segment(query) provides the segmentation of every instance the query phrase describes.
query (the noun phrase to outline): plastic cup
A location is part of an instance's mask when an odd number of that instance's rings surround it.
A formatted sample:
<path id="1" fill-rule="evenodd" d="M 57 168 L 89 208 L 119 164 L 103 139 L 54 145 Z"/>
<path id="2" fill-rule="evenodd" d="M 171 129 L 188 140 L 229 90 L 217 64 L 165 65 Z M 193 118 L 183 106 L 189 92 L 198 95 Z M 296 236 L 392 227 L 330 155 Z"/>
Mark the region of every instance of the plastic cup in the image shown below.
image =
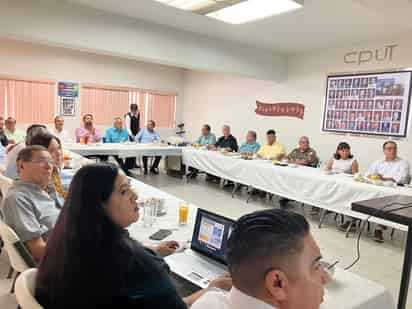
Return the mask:
<path id="1" fill-rule="evenodd" d="M 188 216 L 189 208 L 187 204 L 185 203 L 181 203 L 179 207 L 179 225 L 186 225 L 188 221 Z"/>

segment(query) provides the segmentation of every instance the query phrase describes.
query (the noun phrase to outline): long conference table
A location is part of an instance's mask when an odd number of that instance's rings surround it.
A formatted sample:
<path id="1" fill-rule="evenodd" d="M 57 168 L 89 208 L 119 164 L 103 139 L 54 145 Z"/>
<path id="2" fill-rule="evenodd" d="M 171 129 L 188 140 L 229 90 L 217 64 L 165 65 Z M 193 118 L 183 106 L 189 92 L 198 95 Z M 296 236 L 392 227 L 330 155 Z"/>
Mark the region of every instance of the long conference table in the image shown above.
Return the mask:
<path id="1" fill-rule="evenodd" d="M 331 281 L 325 286 L 325 293 L 324 302 L 321 306 L 321 309 L 391 309 L 395 308 L 393 297 L 386 288 L 376 283 L 361 277 L 353 273 L 336 267 L 335 273 Z M 131 237 L 139 241 L 144 244 L 151 245 L 157 243 L 148 237 L 160 229 L 170 229 L 174 232 L 164 240 L 168 240 L 187 241 L 191 239 L 193 231 L 197 207 L 189 202 L 189 215 L 188 224 L 182 227 L 178 225 L 178 208 L 181 200 L 176 197 L 144 183 L 132 178 L 132 185 L 137 191 L 140 198 L 162 198 L 165 202 L 166 215 L 157 218 L 155 223 L 150 227 L 145 227 L 142 219 L 131 225 L 128 229 Z"/>
<path id="2" fill-rule="evenodd" d="M 277 195 L 310 205 L 363 220 L 368 219 L 367 215 L 351 210 L 352 202 L 365 200 L 393 195 L 412 195 L 412 187 L 393 187 L 379 186 L 367 183 L 362 183 L 355 181 L 352 175 L 340 174 L 329 175 L 320 169 L 301 166 L 292 167 L 274 165 L 270 160 L 242 160 L 239 155 L 227 154 L 213 151 L 201 150 L 188 147 L 183 149 L 182 160 L 186 167 L 190 166 L 213 175 Z M 369 221 L 402 230 L 407 230 L 407 226 L 371 217 Z"/>
<path id="3" fill-rule="evenodd" d="M 391 309 L 395 308 L 394 300 L 390 292 L 383 286 L 369 280 L 361 277 L 349 271 L 336 267 L 335 273 L 332 279 L 325 287 L 325 297 L 320 309 Z M 189 210 L 188 223 L 184 226 L 178 225 L 178 209 L 182 200 L 177 197 L 137 180 L 134 178 L 130 178 L 132 186 L 136 189 L 139 199 L 157 198 L 164 200 L 166 214 L 158 217 L 151 227 L 145 226 L 142 218 L 143 210 L 140 209 L 141 218 L 135 223 L 131 225 L 128 229 L 130 236 L 140 242 L 146 245 L 152 245 L 158 242 L 149 239 L 150 235 L 161 229 L 170 229 L 174 232 L 164 240 L 175 240 L 181 242 L 185 242 L 191 240 L 196 214 L 198 207 L 188 202 Z M 76 160 L 79 167 L 93 162 L 77 154 L 70 151 L 68 153 Z M 75 169 L 71 172 L 75 173 Z"/>

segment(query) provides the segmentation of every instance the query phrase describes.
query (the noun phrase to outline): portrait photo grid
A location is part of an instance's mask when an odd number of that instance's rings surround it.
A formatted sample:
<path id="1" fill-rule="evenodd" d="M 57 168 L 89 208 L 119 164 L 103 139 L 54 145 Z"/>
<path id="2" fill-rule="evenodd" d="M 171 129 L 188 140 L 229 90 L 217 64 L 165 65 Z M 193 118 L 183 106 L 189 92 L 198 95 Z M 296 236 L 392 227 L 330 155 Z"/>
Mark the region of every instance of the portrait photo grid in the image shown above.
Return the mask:
<path id="1" fill-rule="evenodd" d="M 410 92 L 411 72 L 408 71 L 398 72 L 357 75 L 333 76 L 329 76 L 327 82 L 327 87 L 322 130 L 328 132 L 336 132 L 392 136 L 405 137 L 407 132 Z"/>

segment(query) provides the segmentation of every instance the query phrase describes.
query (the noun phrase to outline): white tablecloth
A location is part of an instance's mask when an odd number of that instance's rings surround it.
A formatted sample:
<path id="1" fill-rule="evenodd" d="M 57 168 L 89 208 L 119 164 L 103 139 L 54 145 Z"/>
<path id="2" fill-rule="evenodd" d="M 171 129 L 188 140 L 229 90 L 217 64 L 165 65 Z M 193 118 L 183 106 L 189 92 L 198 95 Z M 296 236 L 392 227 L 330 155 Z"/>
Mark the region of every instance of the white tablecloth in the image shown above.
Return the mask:
<path id="1" fill-rule="evenodd" d="M 72 144 L 65 144 L 64 148 L 79 154 L 83 156 L 104 155 L 114 155 L 118 156 L 123 159 L 124 158 L 142 156 L 181 156 L 182 151 L 180 147 L 170 146 L 158 144 L 148 144 L 126 143 L 109 143 L 85 144 L 74 143 Z"/>
<path id="2" fill-rule="evenodd" d="M 350 272 L 337 268 L 332 281 L 326 286 L 324 303 L 322 304 L 321 309 L 395 309 L 394 301 L 389 291 L 380 285 Z M 147 198 L 152 197 L 165 198 L 166 203 L 167 215 L 158 218 L 154 226 L 150 228 L 145 228 L 142 222 L 138 222 L 130 226 L 128 230 L 131 236 L 136 239 L 145 244 L 152 244 L 156 242 L 149 240 L 149 236 L 161 228 L 176 229 L 166 240 L 172 240 L 183 241 L 190 240 L 192 236 L 197 206 L 189 204 L 189 222 L 187 226 L 181 227 L 178 224 L 178 206 L 181 200 L 174 196 L 136 180 L 132 178 L 132 184 L 137 190 L 140 197 Z"/>
<path id="3" fill-rule="evenodd" d="M 184 148 L 182 156 L 184 164 L 228 180 L 251 186 L 258 189 L 314 206 L 363 219 L 369 216 L 350 210 L 351 202 L 366 200 L 385 196 L 401 194 L 406 195 L 412 195 L 412 188 L 400 187 L 386 187 L 356 182 L 350 176 L 342 174 L 327 175 L 319 169 L 301 166 L 295 168 L 278 166 L 267 160 L 243 160 L 238 157 L 229 156 L 218 152 L 202 150 L 197 150 L 193 148 Z M 373 217 L 370 221 L 383 224 L 403 230 L 407 230 L 406 226 L 378 219 Z"/>

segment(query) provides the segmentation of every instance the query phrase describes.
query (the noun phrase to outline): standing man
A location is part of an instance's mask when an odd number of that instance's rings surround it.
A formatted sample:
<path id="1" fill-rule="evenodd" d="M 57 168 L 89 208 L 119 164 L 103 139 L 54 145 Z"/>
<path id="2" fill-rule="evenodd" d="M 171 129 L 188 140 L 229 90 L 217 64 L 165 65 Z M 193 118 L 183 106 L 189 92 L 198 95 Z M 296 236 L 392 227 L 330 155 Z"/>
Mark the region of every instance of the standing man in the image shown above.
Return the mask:
<path id="1" fill-rule="evenodd" d="M 149 120 L 147 124 L 147 126 L 148 127 L 141 129 L 135 138 L 136 143 L 149 144 L 154 142 L 158 142 L 160 141 L 160 137 L 158 133 L 154 131 L 155 126 L 155 122 L 153 120 Z M 149 171 L 154 174 L 158 174 L 159 173 L 158 168 L 161 158 L 161 156 L 156 156 L 152 166 Z M 144 175 L 148 175 L 148 158 L 147 156 L 143 156 L 142 158 L 144 170 Z"/>
<path id="2" fill-rule="evenodd" d="M 88 138 L 90 142 L 99 142 L 101 139 L 101 135 L 98 129 L 94 127 L 93 122 L 93 115 L 89 114 L 85 114 L 83 117 L 83 127 L 75 129 L 76 142 L 80 142 L 80 139 L 83 138 L 87 137 Z"/>
<path id="3" fill-rule="evenodd" d="M 51 130 L 52 134 L 59 138 L 59 139 L 62 144 L 71 143 L 73 142 L 73 140 L 67 130 L 64 129 L 64 118 L 61 116 L 56 116 L 54 119 L 54 128 Z"/>
<path id="4" fill-rule="evenodd" d="M 6 135 L 10 144 L 16 144 L 20 143 L 24 141 L 24 132 L 16 128 L 16 120 L 12 117 L 8 117 L 5 122 L 6 129 L 5 132 Z"/>
<path id="5" fill-rule="evenodd" d="M 137 134 L 140 130 L 140 115 L 137 104 L 131 104 L 130 107 L 130 112 L 128 112 L 125 116 L 125 126 L 131 141 L 135 141 L 134 140 Z"/>
<path id="6" fill-rule="evenodd" d="M 134 141 L 136 136 L 140 130 L 140 113 L 138 109 L 138 105 L 136 104 L 131 104 L 130 107 L 130 112 L 128 112 L 125 116 L 125 124 L 130 140 L 130 141 Z M 131 169 L 135 167 L 137 167 L 136 162 L 136 158 L 132 157 L 134 158 L 126 158 L 125 166 L 129 169 Z"/>
<path id="7" fill-rule="evenodd" d="M 397 144 L 393 141 L 386 141 L 383 145 L 384 158 L 373 163 L 366 172 L 366 176 L 371 177 L 384 181 L 390 181 L 401 185 L 410 183 L 410 167 L 408 161 L 401 159 L 397 154 Z M 383 234 L 384 226 L 378 225 L 375 230 L 374 237 L 375 242 L 384 243 Z"/>

